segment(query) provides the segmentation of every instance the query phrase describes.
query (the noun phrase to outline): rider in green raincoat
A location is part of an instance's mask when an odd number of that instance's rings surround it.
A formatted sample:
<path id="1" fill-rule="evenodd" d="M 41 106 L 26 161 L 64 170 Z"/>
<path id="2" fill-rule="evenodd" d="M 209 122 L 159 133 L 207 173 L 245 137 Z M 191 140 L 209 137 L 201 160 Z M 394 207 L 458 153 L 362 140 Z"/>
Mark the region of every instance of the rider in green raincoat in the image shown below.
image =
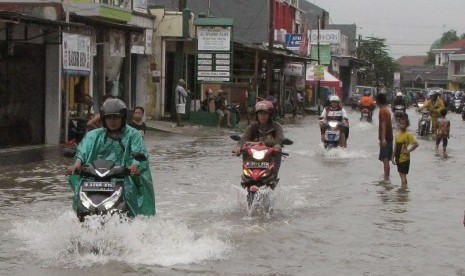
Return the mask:
<path id="1" fill-rule="evenodd" d="M 74 164 L 67 168 L 70 174 L 69 183 L 74 190 L 73 205 L 74 210 L 76 210 L 79 196 L 79 184 L 82 178 L 79 174 L 73 174 L 79 170 L 82 164 L 88 164 L 98 159 L 102 159 L 114 161 L 116 165 L 128 166 L 131 172 L 129 176 L 125 178 L 125 185 L 124 194 L 125 200 L 129 209 L 129 216 L 144 215 L 151 216 L 156 214 L 154 192 L 149 164 L 149 161 L 138 161 L 133 158 L 133 153 L 140 153 L 147 157 L 147 152 L 144 141 L 138 130 L 131 127 L 126 124 L 127 109 L 125 103 L 118 99 L 109 99 L 104 102 L 100 111 L 103 127 L 88 132 L 79 145 L 75 156 L 76 160 Z"/>

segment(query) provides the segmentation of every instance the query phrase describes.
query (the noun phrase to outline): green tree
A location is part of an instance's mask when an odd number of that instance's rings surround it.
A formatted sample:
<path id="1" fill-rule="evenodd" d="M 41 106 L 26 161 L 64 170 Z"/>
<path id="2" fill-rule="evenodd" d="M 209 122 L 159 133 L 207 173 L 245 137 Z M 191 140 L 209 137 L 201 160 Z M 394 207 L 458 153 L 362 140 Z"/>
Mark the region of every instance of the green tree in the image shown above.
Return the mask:
<path id="1" fill-rule="evenodd" d="M 441 46 L 454 42 L 458 40 L 459 40 L 459 38 L 456 30 L 454 30 L 452 29 L 442 34 L 441 41 Z"/>
<path id="2" fill-rule="evenodd" d="M 388 51 L 387 53 L 388 48 L 386 44 L 386 40 L 382 38 L 371 37 L 367 37 L 366 39 L 360 41 L 360 43 L 357 49 L 357 54 L 358 58 L 365 61 L 369 63 L 372 69 L 366 71 L 366 84 L 371 84 L 376 86 L 383 85 L 387 87 L 392 87 L 393 81 L 394 72 L 398 70 L 398 67 L 393 58 L 389 56 Z"/>

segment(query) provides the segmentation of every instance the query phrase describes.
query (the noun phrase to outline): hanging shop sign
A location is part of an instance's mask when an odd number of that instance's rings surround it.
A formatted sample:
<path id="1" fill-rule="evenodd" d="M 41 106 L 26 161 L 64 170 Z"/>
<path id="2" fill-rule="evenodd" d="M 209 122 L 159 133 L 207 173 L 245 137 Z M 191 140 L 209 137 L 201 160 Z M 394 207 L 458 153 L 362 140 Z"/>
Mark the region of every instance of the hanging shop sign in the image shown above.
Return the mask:
<path id="1" fill-rule="evenodd" d="M 213 26 L 199 26 L 197 28 L 198 50 L 201 51 L 231 51 L 231 27 Z"/>
<path id="2" fill-rule="evenodd" d="M 219 82 L 230 81 L 231 63 L 231 53 L 227 52 L 213 52 L 209 53 L 199 53 L 197 56 L 197 81 L 210 81 L 214 82 L 217 81 Z"/>
<path id="3" fill-rule="evenodd" d="M 284 66 L 283 75 L 288 76 L 303 76 L 304 68 L 304 64 L 300 63 L 286 63 Z"/>
<path id="4" fill-rule="evenodd" d="M 313 69 L 314 73 L 314 79 L 317 80 L 323 80 L 324 78 L 324 76 L 325 66 L 321 65 L 315 65 Z"/>
<path id="5" fill-rule="evenodd" d="M 80 73 L 89 74 L 91 70 L 91 48 L 90 44 L 91 40 L 90 37 L 76 34 L 62 33 L 63 37 L 62 49 L 63 51 L 63 69 L 68 73 L 73 72 Z"/>

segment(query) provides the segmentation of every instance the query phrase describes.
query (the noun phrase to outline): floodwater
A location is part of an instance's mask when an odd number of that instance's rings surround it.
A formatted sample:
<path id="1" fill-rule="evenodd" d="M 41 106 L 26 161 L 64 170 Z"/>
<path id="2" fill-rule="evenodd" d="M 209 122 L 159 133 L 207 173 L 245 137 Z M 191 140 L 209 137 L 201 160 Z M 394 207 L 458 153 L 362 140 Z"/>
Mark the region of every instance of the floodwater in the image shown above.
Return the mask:
<path id="1" fill-rule="evenodd" d="M 2 153 L 0 184 L 0 275 L 259 275 L 465 275 L 465 252 L 463 218 L 465 203 L 465 187 L 461 172 L 465 164 L 465 134 L 460 115 L 451 113 L 452 129 L 447 156 L 435 152 L 433 139 L 418 138 L 420 146 L 412 154 L 408 192 L 397 192 L 400 180 L 395 167 L 391 165 L 391 181 L 383 182 L 382 163 L 378 161 L 377 118 L 372 124 L 358 121 L 359 112 L 350 112 L 351 128 L 347 149 L 322 150 L 316 116 L 307 116 L 285 125 L 285 134 L 296 143 L 284 149 L 291 155 L 282 161 L 279 187 L 268 194 L 271 200 L 271 211 L 259 210 L 251 215 L 247 209 L 245 192 L 239 186 L 241 160 L 230 153 L 235 143 L 224 132 L 212 130 L 210 137 L 189 137 L 149 131 L 146 138 L 149 150 L 157 202 L 157 216 L 153 218 L 139 218 L 123 223 L 109 218 L 103 229 L 95 220 L 89 227 L 81 227 L 71 210 L 71 193 L 64 171 L 71 160 L 61 156 L 56 149 Z M 410 108 L 411 131 L 415 131 L 418 115 Z"/>

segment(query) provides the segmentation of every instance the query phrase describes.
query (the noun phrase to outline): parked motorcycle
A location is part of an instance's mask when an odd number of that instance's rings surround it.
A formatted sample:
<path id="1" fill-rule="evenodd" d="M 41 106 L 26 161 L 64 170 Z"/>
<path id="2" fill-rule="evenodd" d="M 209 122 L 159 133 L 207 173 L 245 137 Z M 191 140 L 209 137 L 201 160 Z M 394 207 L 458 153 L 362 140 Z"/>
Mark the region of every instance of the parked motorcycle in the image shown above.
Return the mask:
<path id="1" fill-rule="evenodd" d="M 251 143 L 246 143 L 241 150 L 243 161 L 241 183 L 242 186 L 248 190 L 247 199 L 248 207 L 251 207 L 258 191 L 267 188 L 274 189 L 280 179 L 276 179 L 274 172 L 275 167 L 274 156 L 279 155 L 287 156 L 290 154 L 280 151 L 276 151 L 273 147 L 269 147 L 262 142 L 253 142 Z M 294 143 L 291 140 L 287 138 L 283 140 L 283 145 L 290 145 Z M 230 138 L 236 141 L 240 141 L 241 137 L 238 135 L 231 135 Z"/>
<path id="2" fill-rule="evenodd" d="M 99 159 L 89 164 L 84 164 L 79 173 L 82 177 L 79 187 L 79 198 L 76 213 L 79 220 L 83 222 L 86 216 L 93 215 L 116 214 L 125 214 L 129 211 L 124 198 L 124 178 L 130 175 L 130 171 L 127 167 L 115 165 L 113 161 Z M 145 155 L 136 152 L 133 156 L 135 160 L 141 162 L 146 160 Z"/>
<path id="3" fill-rule="evenodd" d="M 240 106 L 240 104 L 236 103 L 232 103 L 228 105 L 227 104 L 226 109 L 230 111 L 231 114 L 235 114 L 235 120 L 236 126 L 240 121 L 241 117 L 239 108 Z"/>
<path id="4" fill-rule="evenodd" d="M 430 132 L 431 124 L 431 120 L 430 115 L 428 111 L 424 110 L 421 115 L 420 120 L 419 118 L 417 133 L 421 136 L 425 136 L 429 134 Z"/>

